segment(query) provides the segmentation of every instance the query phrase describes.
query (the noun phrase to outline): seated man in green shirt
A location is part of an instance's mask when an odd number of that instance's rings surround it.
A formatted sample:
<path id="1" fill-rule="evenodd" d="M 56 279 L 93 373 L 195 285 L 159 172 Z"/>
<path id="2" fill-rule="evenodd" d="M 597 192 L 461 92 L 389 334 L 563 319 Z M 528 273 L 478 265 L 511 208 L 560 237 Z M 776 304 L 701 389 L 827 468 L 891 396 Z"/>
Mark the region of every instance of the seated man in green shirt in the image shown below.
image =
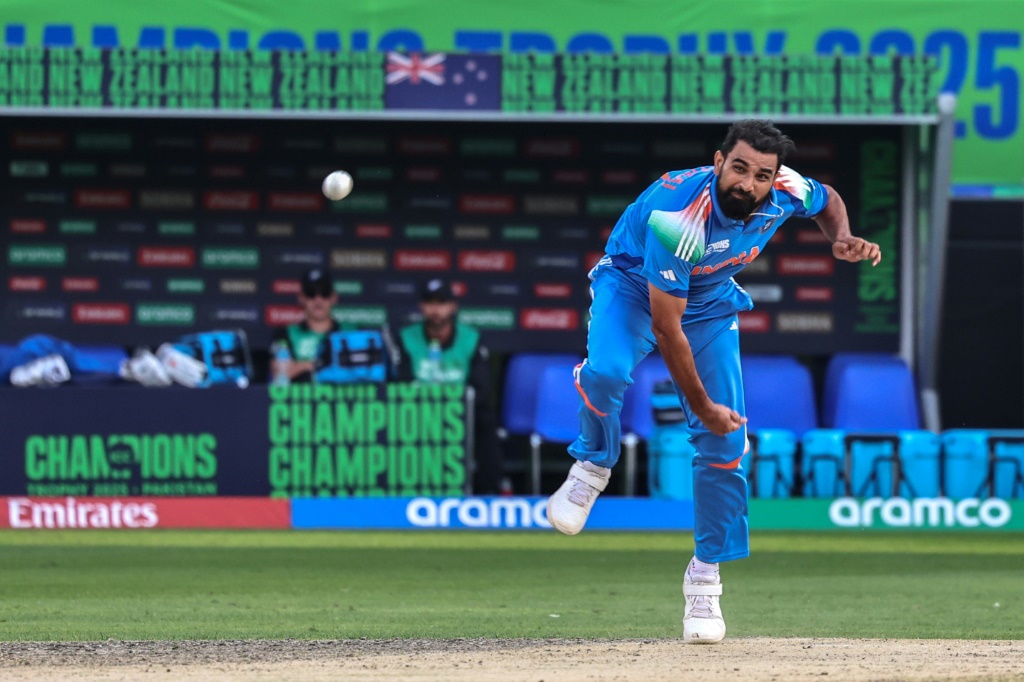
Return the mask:
<path id="1" fill-rule="evenodd" d="M 271 346 L 271 380 L 281 380 L 285 377 L 292 382 L 309 382 L 312 378 L 315 363 L 326 335 L 341 329 L 331 315 L 332 310 L 337 301 L 337 297 L 330 274 L 325 270 L 317 268 L 305 272 L 300 282 L 301 288 L 297 298 L 304 315 L 303 321 L 275 331 Z"/>
<path id="2" fill-rule="evenodd" d="M 468 383 L 475 390 L 475 458 L 476 468 L 473 479 L 473 492 L 479 496 L 503 493 L 502 458 L 497 434 L 496 419 L 492 404 L 488 349 L 481 344 L 479 331 L 456 321 L 458 307 L 449 284 L 442 279 L 432 279 L 425 284 L 421 292 L 420 309 L 424 320 L 403 328 L 399 334 L 399 348 L 398 379 L 407 381 Z"/>

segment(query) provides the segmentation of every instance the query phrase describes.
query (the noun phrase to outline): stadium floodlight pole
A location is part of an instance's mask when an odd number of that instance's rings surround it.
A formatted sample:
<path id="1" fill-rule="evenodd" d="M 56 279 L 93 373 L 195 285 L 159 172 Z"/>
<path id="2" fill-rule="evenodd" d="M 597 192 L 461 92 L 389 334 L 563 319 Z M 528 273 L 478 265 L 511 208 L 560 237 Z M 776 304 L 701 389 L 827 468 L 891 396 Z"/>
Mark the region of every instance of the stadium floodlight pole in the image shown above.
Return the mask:
<path id="1" fill-rule="evenodd" d="M 950 93 L 942 93 L 938 99 L 939 122 L 936 131 L 931 193 L 930 220 L 926 274 L 919 339 L 917 373 L 923 415 L 926 428 L 936 432 L 941 431 L 941 418 L 938 373 L 946 256 L 948 233 L 953 139 L 954 135 L 954 114 L 956 106 L 956 97 Z"/>

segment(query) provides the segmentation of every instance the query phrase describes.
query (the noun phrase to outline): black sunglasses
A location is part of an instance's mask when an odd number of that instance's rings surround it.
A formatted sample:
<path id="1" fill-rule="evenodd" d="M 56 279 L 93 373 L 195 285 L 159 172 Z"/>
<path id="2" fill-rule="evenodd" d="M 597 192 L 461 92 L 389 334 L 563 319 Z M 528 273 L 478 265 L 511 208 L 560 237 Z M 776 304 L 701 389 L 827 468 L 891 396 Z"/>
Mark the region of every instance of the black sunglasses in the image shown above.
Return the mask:
<path id="1" fill-rule="evenodd" d="M 318 289 L 314 290 L 309 290 L 303 289 L 303 293 L 304 297 L 309 298 L 322 298 L 326 299 L 331 297 L 333 294 L 333 292 L 329 290 Z"/>

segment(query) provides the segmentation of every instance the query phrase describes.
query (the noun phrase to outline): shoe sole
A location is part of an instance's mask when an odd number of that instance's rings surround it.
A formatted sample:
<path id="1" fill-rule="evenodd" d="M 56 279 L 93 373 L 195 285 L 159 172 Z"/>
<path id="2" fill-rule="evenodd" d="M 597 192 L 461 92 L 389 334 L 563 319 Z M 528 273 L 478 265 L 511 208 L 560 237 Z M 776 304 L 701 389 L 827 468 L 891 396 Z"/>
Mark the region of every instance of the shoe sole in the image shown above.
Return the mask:
<path id="1" fill-rule="evenodd" d="M 722 642 L 725 638 L 725 633 L 720 637 L 716 639 L 704 637 L 706 638 L 698 637 L 694 635 L 687 635 L 684 624 L 683 639 L 685 643 L 703 645 L 714 644 Z"/>
<path id="2" fill-rule="evenodd" d="M 547 519 L 554 529 L 563 534 L 570 536 L 578 534 L 582 528 L 573 532 L 571 532 L 562 528 L 552 519 L 551 506 L 551 500 L 550 497 L 546 505 L 546 515 Z"/>

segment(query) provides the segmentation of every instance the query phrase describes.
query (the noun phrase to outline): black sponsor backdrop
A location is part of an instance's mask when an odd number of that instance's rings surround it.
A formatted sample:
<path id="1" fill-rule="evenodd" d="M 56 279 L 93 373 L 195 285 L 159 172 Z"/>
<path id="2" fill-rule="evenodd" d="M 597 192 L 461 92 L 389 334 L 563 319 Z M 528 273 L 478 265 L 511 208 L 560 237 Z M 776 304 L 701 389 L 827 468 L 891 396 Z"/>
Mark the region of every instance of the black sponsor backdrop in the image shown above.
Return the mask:
<path id="1" fill-rule="evenodd" d="M 586 275 L 622 209 L 654 179 L 669 170 L 709 164 L 726 125 L 393 121 L 286 121 L 159 119 L 9 119 L 0 120 L 0 141 L 9 165 L 0 193 L 5 257 L 3 343 L 43 330 L 82 343 L 152 344 L 197 329 L 240 326 L 257 348 L 268 344 L 272 326 L 295 320 L 295 278 L 310 265 L 331 267 L 341 294 L 337 315 L 357 324 L 406 324 L 416 313 L 416 289 L 428 277 L 447 276 L 455 281 L 465 317 L 484 331 L 485 340 L 495 351 L 578 350 L 584 346 L 588 296 Z M 898 280 L 898 128 L 798 126 L 785 126 L 800 148 L 791 166 L 841 190 L 857 229 L 866 236 L 888 234 L 887 267 L 864 279 L 867 267 L 832 262 L 813 222 L 792 220 L 741 277 L 758 304 L 754 313 L 744 318 L 745 352 L 828 353 L 838 350 L 894 350 L 897 344 Z M 355 192 L 342 202 L 327 202 L 318 191 L 324 174 L 339 167 L 355 176 Z M 886 201 L 861 202 L 866 190 Z"/>

